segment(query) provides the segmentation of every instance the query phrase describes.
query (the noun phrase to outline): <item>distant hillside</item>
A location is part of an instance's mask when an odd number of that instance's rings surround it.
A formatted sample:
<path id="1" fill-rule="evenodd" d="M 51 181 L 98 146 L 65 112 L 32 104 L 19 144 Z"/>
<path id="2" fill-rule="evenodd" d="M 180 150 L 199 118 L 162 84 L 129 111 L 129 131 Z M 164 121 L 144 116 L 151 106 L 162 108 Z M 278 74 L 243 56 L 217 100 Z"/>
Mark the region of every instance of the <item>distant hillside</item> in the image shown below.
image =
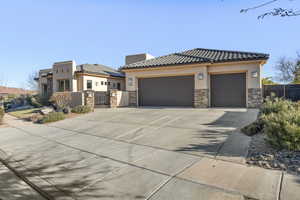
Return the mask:
<path id="1" fill-rule="evenodd" d="M 20 88 L 16 88 L 10 87 L 0 86 L 0 95 L 13 94 L 19 95 L 24 94 L 33 94 L 37 93 L 37 91 L 27 90 L 22 89 Z"/>

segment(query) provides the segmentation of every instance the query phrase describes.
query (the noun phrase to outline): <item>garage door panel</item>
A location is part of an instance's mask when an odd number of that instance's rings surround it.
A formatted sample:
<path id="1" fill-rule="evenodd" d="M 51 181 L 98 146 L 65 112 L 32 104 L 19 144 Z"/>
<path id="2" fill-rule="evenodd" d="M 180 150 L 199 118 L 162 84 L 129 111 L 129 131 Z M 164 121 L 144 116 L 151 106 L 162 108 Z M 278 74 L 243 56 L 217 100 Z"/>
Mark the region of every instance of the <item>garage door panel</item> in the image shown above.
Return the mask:
<path id="1" fill-rule="evenodd" d="M 223 74 L 211 75 L 211 105 L 214 107 L 245 107 L 246 105 L 246 73 L 237 73 L 233 74 Z"/>
<path id="2" fill-rule="evenodd" d="M 194 86 L 194 76 L 177 76 L 175 77 L 165 77 L 147 78 L 139 79 L 139 91 L 138 89 L 139 97 L 139 105 L 144 106 L 192 106 L 193 102 Z"/>

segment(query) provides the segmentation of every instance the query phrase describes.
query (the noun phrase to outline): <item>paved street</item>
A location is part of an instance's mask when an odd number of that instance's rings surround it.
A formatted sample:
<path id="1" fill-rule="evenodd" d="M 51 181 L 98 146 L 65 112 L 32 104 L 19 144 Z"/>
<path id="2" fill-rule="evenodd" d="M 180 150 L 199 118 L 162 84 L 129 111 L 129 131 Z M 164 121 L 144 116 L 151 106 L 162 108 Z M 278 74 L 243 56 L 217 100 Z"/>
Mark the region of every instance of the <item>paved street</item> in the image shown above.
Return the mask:
<path id="1" fill-rule="evenodd" d="M 277 200 L 280 196 L 282 200 L 287 199 L 292 200 L 297 198 L 296 188 L 299 192 L 299 178 L 291 175 L 283 175 L 282 172 L 247 166 L 244 162 L 250 138 L 241 134 L 238 129 L 256 119 L 257 110 L 237 109 L 140 108 L 121 108 L 119 109 L 98 109 L 93 113 L 46 125 L 37 125 L 29 123 L 23 123 L 18 120 L 10 120 L 10 127 L 0 129 L 0 148 L 3 152 L 0 155 L 3 160 L 48 194 L 58 199 L 147 199 L 152 200 L 179 199 L 196 200 L 200 199 L 211 200 L 243 199 L 247 197 L 262 200 Z"/>

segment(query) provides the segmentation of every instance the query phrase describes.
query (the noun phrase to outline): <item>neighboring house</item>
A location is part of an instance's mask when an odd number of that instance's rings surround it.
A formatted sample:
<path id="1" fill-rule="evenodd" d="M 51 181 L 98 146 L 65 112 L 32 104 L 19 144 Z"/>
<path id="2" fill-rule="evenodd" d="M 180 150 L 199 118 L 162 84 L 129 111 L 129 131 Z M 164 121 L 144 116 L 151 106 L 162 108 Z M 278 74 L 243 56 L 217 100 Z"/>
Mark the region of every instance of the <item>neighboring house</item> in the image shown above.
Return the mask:
<path id="1" fill-rule="evenodd" d="M 249 52 L 208 49 L 198 48 L 155 58 L 145 54 L 133 55 L 126 58 L 126 65 L 122 67 L 122 71 L 126 74 L 126 90 L 129 91 L 129 103 L 133 106 L 183 106 L 206 107 L 258 107 L 262 101 L 262 86 L 261 81 L 262 67 L 269 58 L 268 54 Z M 133 63 L 129 62 L 134 59 Z"/>
<path id="2" fill-rule="evenodd" d="M 52 68 L 48 69 L 43 69 L 39 71 L 39 76 L 36 80 L 38 81 L 39 85 L 39 92 L 42 96 L 49 97 L 55 92 L 59 92 L 68 91 L 74 92 L 87 90 L 102 91 L 107 91 L 111 89 L 125 90 L 125 83 L 124 74 L 112 68 L 103 65 L 95 64 L 86 64 L 76 65 L 75 61 L 65 61 L 63 62 L 57 62 L 53 64 Z"/>
<path id="3" fill-rule="evenodd" d="M 10 95 L 21 95 L 34 94 L 37 92 L 35 91 L 22 89 L 20 88 L 16 88 L 10 87 L 0 86 L 0 97 L 6 97 Z"/>

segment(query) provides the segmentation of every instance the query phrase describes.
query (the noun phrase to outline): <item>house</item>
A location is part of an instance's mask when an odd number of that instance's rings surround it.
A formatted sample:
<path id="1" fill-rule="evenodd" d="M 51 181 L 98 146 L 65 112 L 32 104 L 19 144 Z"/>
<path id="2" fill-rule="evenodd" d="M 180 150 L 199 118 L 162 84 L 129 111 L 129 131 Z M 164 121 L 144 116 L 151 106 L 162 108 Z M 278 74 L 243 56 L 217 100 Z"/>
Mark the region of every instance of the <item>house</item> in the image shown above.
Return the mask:
<path id="1" fill-rule="evenodd" d="M 270 55 L 261 53 L 236 51 L 197 48 L 194 49 L 154 58 L 146 54 L 133 55 L 126 57 L 126 65 L 121 68 L 125 74 L 126 80 L 126 89 L 129 93 L 129 102 L 131 106 L 179 106 L 208 107 L 258 107 L 262 101 L 262 88 L 261 79 L 262 67 L 268 59 Z"/>
<path id="2" fill-rule="evenodd" d="M 55 92 L 60 92 L 69 91 L 74 92 L 87 90 L 102 91 L 107 91 L 111 89 L 124 90 L 125 88 L 125 81 L 124 74 L 112 68 L 103 65 L 97 64 L 86 64 L 76 65 L 75 61 L 65 61 L 63 62 L 57 62 L 53 64 L 52 68 L 47 69 L 43 69 L 39 71 L 39 76 L 36 80 L 38 81 L 39 85 L 39 92 L 42 96 L 47 97 L 51 96 Z"/>

